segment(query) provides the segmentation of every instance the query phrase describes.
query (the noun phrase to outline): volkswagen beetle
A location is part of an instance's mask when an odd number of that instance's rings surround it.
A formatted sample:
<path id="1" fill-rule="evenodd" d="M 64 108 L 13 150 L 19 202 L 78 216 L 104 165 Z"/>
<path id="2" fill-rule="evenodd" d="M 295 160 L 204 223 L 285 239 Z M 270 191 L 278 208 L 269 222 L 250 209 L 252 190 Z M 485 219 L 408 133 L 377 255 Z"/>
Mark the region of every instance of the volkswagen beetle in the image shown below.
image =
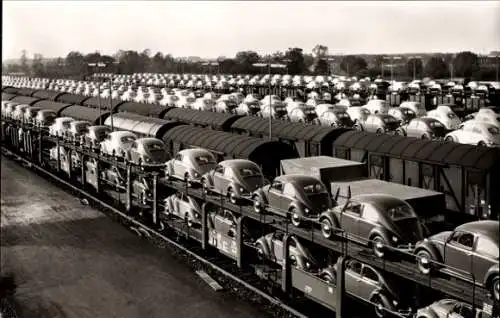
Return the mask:
<path id="1" fill-rule="evenodd" d="M 189 185 L 195 182 L 200 182 L 202 175 L 214 169 L 217 164 L 216 158 L 212 152 L 202 148 L 195 148 L 191 149 L 185 149 L 180 151 L 170 160 L 166 162 L 165 173 L 168 179 L 169 177 L 185 181 Z"/>

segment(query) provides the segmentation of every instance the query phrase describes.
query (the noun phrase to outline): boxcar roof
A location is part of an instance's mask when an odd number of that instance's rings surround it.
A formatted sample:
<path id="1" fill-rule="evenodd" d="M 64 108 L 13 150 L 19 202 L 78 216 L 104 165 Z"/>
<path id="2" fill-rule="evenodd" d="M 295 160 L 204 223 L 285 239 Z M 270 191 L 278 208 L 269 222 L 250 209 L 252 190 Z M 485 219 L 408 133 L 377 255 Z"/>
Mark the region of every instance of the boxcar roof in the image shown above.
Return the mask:
<path id="1" fill-rule="evenodd" d="M 118 99 L 101 98 L 100 100 L 101 106 L 102 109 L 106 109 L 110 110 L 115 108 L 115 107 L 124 103 L 126 102 Z M 97 97 L 92 97 L 88 99 L 86 99 L 83 103 L 83 105 L 86 106 L 93 108 L 99 108 L 99 98 Z"/>
<path id="2" fill-rule="evenodd" d="M 60 112 L 60 116 L 68 117 L 72 117 L 76 120 L 82 120 L 90 122 L 95 125 L 98 125 L 101 118 L 103 122 L 110 112 L 103 111 L 99 112 L 99 110 L 83 106 L 77 105 L 73 105 L 63 108 Z"/>
<path id="3" fill-rule="evenodd" d="M 21 104 L 26 104 L 32 106 L 33 106 L 34 103 L 40 100 L 40 99 L 32 97 L 18 95 L 10 100 Z"/>
<path id="4" fill-rule="evenodd" d="M 125 102 L 116 106 L 114 109 L 115 112 L 128 112 L 133 113 L 144 116 L 158 118 L 163 118 L 164 114 L 171 108 L 165 106 L 150 104 L 131 102 Z"/>
<path id="5" fill-rule="evenodd" d="M 107 117 L 104 124 L 111 127 L 111 118 L 113 121 L 113 127 L 126 130 L 145 135 L 151 136 L 157 138 L 161 138 L 165 131 L 171 128 L 180 124 L 180 123 L 173 121 L 164 120 L 164 119 L 148 117 L 126 112 L 112 114 L 114 115 L 112 117 Z"/>
<path id="6" fill-rule="evenodd" d="M 68 93 L 64 93 L 59 95 L 55 98 L 55 101 L 60 102 L 74 104 L 78 105 L 82 105 L 83 102 L 90 98 L 87 96 L 74 94 Z"/>
<path id="7" fill-rule="evenodd" d="M 437 141 L 421 140 L 402 136 L 382 135 L 367 132 L 351 131 L 343 134 L 335 140 L 334 147 L 341 147 L 363 149 L 373 152 L 394 157 L 399 157 L 403 159 L 434 164 L 445 165 L 449 164 L 463 166 L 469 168 L 476 168 L 482 170 L 487 170 L 498 164 L 500 159 L 500 154 L 498 149 L 494 148 L 481 147 L 470 145 Z"/>
<path id="8" fill-rule="evenodd" d="M 17 94 L 17 93 L 19 90 L 20 89 L 15 87 L 9 86 L 5 86 L 7 87 L 2 87 L 2 92 L 12 94 Z"/>
<path id="9" fill-rule="evenodd" d="M 42 99 L 46 99 L 48 100 L 55 101 L 58 96 L 63 94 L 65 93 L 55 91 L 43 90 L 38 90 L 31 96 L 36 97 Z"/>
<path id="10" fill-rule="evenodd" d="M 12 100 L 11 99 L 13 98 L 17 96 L 18 95 L 7 93 L 2 92 L 2 101 Z"/>
<path id="11" fill-rule="evenodd" d="M 165 113 L 164 118 L 169 119 L 181 121 L 185 123 L 191 124 L 195 124 L 207 126 L 212 126 L 216 128 L 221 129 L 225 131 L 229 130 L 232 124 L 238 119 L 242 117 L 242 115 L 237 115 L 225 113 L 221 113 L 208 111 L 202 111 L 190 109 L 177 108 L 173 107 Z"/>
<path id="12" fill-rule="evenodd" d="M 72 104 L 65 103 L 61 103 L 48 100 L 39 100 L 32 105 L 41 109 L 46 109 L 54 111 L 55 113 L 59 115 L 59 112 L 65 108 L 71 106 Z"/>
<path id="13" fill-rule="evenodd" d="M 36 91 L 35 89 L 27 88 L 20 88 L 17 93 L 18 95 L 27 96 L 31 97 Z"/>

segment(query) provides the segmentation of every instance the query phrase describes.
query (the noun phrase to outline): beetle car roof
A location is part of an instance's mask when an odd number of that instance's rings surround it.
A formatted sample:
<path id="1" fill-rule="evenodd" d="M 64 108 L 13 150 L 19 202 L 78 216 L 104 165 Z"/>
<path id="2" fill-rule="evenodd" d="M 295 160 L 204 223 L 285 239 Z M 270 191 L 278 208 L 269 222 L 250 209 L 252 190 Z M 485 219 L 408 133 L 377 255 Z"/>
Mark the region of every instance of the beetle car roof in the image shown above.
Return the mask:
<path id="1" fill-rule="evenodd" d="M 482 235 L 492 239 L 496 242 L 500 241 L 499 240 L 500 234 L 500 222 L 492 220 L 485 220 L 481 221 L 470 222 L 459 226 L 455 230 L 462 230 Z"/>

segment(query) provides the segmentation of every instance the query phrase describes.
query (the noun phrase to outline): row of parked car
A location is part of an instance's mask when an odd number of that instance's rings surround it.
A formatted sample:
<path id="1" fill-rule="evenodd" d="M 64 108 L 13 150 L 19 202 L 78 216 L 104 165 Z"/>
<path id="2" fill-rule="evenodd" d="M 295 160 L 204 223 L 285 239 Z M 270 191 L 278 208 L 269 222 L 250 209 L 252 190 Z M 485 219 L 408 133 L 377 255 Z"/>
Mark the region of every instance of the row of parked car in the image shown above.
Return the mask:
<path id="1" fill-rule="evenodd" d="M 344 205 L 337 205 L 336 195 L 332 195 L 318 178 L 301 175 L 281 175 L 270 181 L 266 180 L 258 166 L 250 160 L 227 160 L 219 162 L 211 151 L 199 148 L 182 150 L 171 157 L 160 140 L 153 138 L 139 138 L 133 133 L 126 131 L 111 131 L 107 126 L 96 126 L 67 117 L 61 117 L 44 123 L 51 135 L 81 142 L 89 147 L 98 148 L 104 154 L 124 157 L 136 164 L 159 166 L 164 169 L 166 178 L 180 180 L 193 187 L 199 186 L 208 194 L 214 193 L 226 197 L 231 203 L 240 205 L 251 204 L 255 213 L 266 213 L 289 218 L 292 224 L 299 227 L 306 223 L 313 223 L 325 238 L 332 238 L 337 231 L 343 230 L 350 239 L 372 248 L 375 256 L 384 257 L 393 250 L 407 251 L 416 254 L 418 270 L 426 274 L 439 269 L 445 264 L 455 269 L 450 273 L 459 276 L 466 272 L 471 272 L 477 284 L 488 288 L 498 302 L 499 296 L 498 261 L 499 223 L 495 221 L 472 222 L 458 227 L 453 232 L 443 232 L 424 239 L 426 231 L 412 207 L 402 199 L 382 194 L 364 194 L 351 197 Z M 383 309 L 404 309 L 406 305 L 398 294 L 400 287 L 394 285 L 392 279 L 370 266 L 354 260 L 348 260 L 346 272 L 346 291 L 352 295 L 376 304 L 377 315 L 383 315 Z M 164 199 L 162 217 L 178 217 L 186 220 L 189 226 L 198 226 L 201 221 L 201 203 L 195 198 L 182 194 L 174 194 Z M 316 274 L 323 279 L 335 283 L 337 269 L 332 265 L 320 269 L 314 257 L 297 238 L 293 238 L 289 248 L 294 266 Z M 254 244 L 262 258 L 278 263 L 282 262 L 279 245 L 282 240 L 279 233 L 271 233 L 255 240 Z M 445 310 L 449 313 L 473 311 L 470 306 L 451 300 L 443 300 L 418 311 L 419 317 L 430 317 L 435 310 Z M 123 187 L 124 179 L 117 167 L 110 167 L 101 172 L 101 178 L 117 188 Z M 144 204 L 151 198 L 147 180 L 134 180 L 134 191 Z M 2 100 L 2 116 L 23 121 L 19 107 L 9 108 Z M 91 170 L 94 163 L 75 160 L 76 164 L 86 164 Z M 51 151 L 53 159 L 57 159 L 57 149 Z M 44 111 L 29 109 L 37 115 Z M 59 157 L 64 151 L 63 147 L 59 152 Z"/>

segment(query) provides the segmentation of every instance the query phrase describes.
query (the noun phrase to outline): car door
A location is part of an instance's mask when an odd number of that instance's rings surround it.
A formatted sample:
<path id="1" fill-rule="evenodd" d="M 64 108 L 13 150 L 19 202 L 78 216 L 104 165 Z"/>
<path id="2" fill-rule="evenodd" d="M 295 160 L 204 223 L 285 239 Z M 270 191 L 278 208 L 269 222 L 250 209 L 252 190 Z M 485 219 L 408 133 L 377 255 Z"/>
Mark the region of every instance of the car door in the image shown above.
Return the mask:
<path id="1" fill-rule="evenodd" d="M 344 278 L 345 278 L 345 288 L 346 292 L 357 297 L 359 293 L 361 278 L 362 264 L 355 260 L 351 260 L 347 262 L 346 267 Z"/>
<path id="2" fill-rule="evenodd" d="M 267 197 L 268 203 L 270 208 L 277 210 L 277 211 L 283 213 L 287 213 L 281 210 L 281 200 L 282 200 L 284 184 L 280 181 L 278 180 L 274 180 L 268 190 Z"/>
<path id="3" fill-rule="evenodd" d="M 282 211 L 288 211 L 289 208 L 292 202 L 296 200 L 295 192 L 296 192 L 295 186 L 292 183 L 288 182 L 284 184 L 283 188 L 283 192 L 280 201 L 279 206 Z"/>
<path id="4" fill-rule="evenodd" d="M 371 230 L 378 225 L 379 219 L 379 213 L 376 208 L 371 205 L 367 204 L 363 204 L 361 208 L 362 213 L 358 223 L 358 234 L 362 239 L 368 240 Z"/>
<path id="5" fill-rule="evenodd" d="M 185 169 L 183 163 L 183 155 L 179 153 L 177 153 L 172 161 L 172 174 L 177 177 L 179 178 L 183 178 L 184 177 Z"/>
<path id="6" fill-rule="evenodd" d="M 136 164 L 139 164 L 139 159 L 140 157 L 138 151 L 138 146 L 137 142 L 134 141 L 131 146 L 129 150 L 129 157 L 130 161 Z"/>
<path id="7" fill-rule="evenodd" d="M 483 140 L 483 135 L 481 129 L 482 128 L 477 125 L 474 125 L 473 129 L 472 127 L 472 132 L 471 136 L 472 138 L 471 142 L 472 144 L 476 144 Z"/>
<path id="8" fill-rule="evenodd" d="M 380 284 L 378 275 L 373 268 L 367 265 L 363 264 L 362 272 L 361 275 L 361 279 L 359 283 L 359 287 L 358 292 L 359 297 L 366 300 L 370 300 L 370 295 L 379 288 Z"/>
<path id="9" fill-rule="evenodd" d="M 183 193 L 181 193 L 177 201 L 178 201 L 178 212 L 179 217 L 183 218 L 190 210 L 191 209 L 191 205 L 189 199 L 187 195 Z"/>
<path id="10" fill-rule="evenodd" d="M 347 234 L 355 239 L 360 239 L 358 238 L 359 232 L 359 224 L 363 207 L 361 203 L 357 202 L 358 201 L 350 200 L 346 205 L 340 216 L 340 224 L 342 229 L 347 232 Z"/>
<path id="11" fill-rule="evenodd" d="M 476 275 L 476 280 L 482 281 L 491 266 L 495 264 L 495 258 L 498 264 L 499 249 L 498 248 L 498 242 L 496 243 L 488 237 L 483 236 L 479 236 L 476 241 L 474 248 L 474 252 L 472 256 L 472 267 L 471 271 Z"/>
<path id="12" fill-rule="evenodd" d="M 475 242 L 476 237 L 473 233 L 462 231 L 455 231 L 452 235 L 448 242 L 444 245 L 444 263 L 449 266 L 457 270 L 459 274 L 466 275 L 470 273 L 472 262 L 472 255 L 473 249 Z"/>
<path id="13" fill-rule="evenodd" d="M 283 237 L 284 237 L 282 233 L 275 233 L 273 236 L 272 243 L 272 247 L 271 247 L 274 258 L 274 261 L 280 264 L 283 264 Z"/>
<path id="14" fill-rule="evenodd" d="M 217 165 L 215 169 L 213 170 L 212 174 L 212 178 L 214 187 L 214 191 L 219 192 L 221 192 L 221 186 L 223 183 L 223 181 L 225 170 L 224 166 L 220 165 Z"/>

